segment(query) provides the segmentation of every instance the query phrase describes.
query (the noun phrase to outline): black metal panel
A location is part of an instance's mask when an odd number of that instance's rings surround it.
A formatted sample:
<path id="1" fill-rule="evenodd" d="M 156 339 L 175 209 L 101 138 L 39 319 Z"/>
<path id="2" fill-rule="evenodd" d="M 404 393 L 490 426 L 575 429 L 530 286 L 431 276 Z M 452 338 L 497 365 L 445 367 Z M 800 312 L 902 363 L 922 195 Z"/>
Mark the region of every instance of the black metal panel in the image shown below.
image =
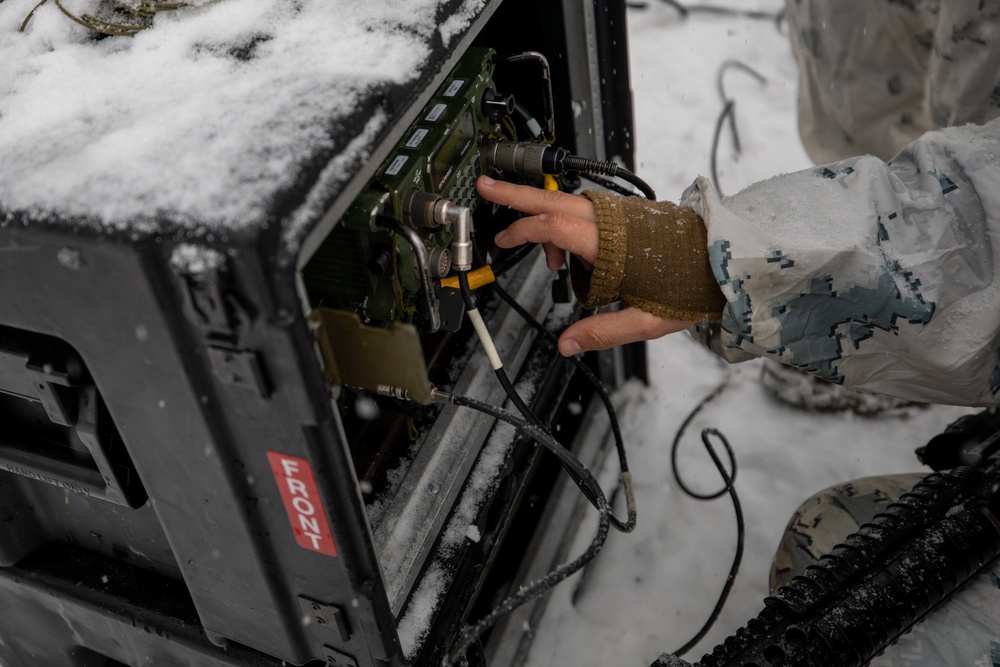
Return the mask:
<path id="1" fill-rule="evenodd" d="M 298 308 L 292 272 L 265 271 L 251 249 L 238 249 L 218 280 L 227 315 L 201 319 L 191 310 L 190 285 L 170 267 L 171 242 L 137 243 L 89 234 L 63 235 L 47 227 L 8 228 L 4 237 L 29 250 L 0 257 L 0 283 L 33 285 L 5 295 L 4 325 L 57 338 L 78 350 L 104 399 L 148 493 L 163 535 L 148 527 L 150 511 L 130 512 L 87 498 L 99 539 L 124 553 L 146 549 L 155 553 L 134 559 L 149 567 L 165 562 L 163 570 L 179 569 L 207 633 L 215 638 L 228 638 L 296 664 L 323 656 L 328 637 L 321 627 L 303 625 L 297 597 L 303 594 L 346 609 L 354 635 L 340 648 L 357 652 L 360 666 L 396 653 L 394 634 L 378 628 L 379 584 L 362 502 L 315 357 L 307 326 Z M 267 460 L 267 451 L 277 451 L 311 460 L 340 552 L 335 558 L 299 548 Z M 71 521 L 82 517 L 83 511 L 63 513 L 44 482 L 5 472 L 3 476 L 4 504 L 20 523 L 39 526 L 36 537 L 23 530 L 17 543 L 28 549 L 32 544 L 69 538 L 87 543 Z M 214 351 L 222 346 L 254 355 L 267 388 L 233 384 L 231 374 L 221 373 Z M 71 246 L 84 261 L 74 268 L 60 263 L 59 251 Z M 68 507 L 82 504 L 71 489 L 61 489 Z M 211 309 L 213 301 L 199 297 L 202 309 Z"/>
<path id="2" fill-rule="evenodd" d="M 596 21 L 601 89 L 605 131 L 604 139 L 608 156 L 619 158 L 627 168 L 634 171 L 634 116 L 628 55 L 626 4 L 623 0 L 596 0 Z"/>
<path id="3" fill-rule="evenodd" d="M 17 567 L 0 569 L 0 607 L 3 611 L 3 641 L 0 645 L 0 663 L 6 666 L 29 665 L 33 667 L 108 667 L 148 665 L 185 667 L 279 667 L 281 661 L 235 644 L 220 648 L 210 642 L 201 628 L 193 603 L 181 583 L 75 547 L 56 546 L 41 550 Z M 324 663 L 312 662 L 309 667 L 317 667 Z"/>

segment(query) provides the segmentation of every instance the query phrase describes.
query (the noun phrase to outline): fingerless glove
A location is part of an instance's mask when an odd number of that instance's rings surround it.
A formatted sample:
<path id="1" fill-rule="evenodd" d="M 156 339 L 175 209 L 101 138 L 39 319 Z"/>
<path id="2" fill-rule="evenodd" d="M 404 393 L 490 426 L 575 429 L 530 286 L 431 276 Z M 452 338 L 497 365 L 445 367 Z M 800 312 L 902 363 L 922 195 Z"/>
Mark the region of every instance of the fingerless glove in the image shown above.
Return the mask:
<path id="1" fill-rule="evenodd" d="M 571 265 L 573 287 L 579 300 L 588 308 L 605 305 L 619 300 L 665 319 L 685 321 L 698 321 L 719 319 L 726 302 L 709 265 L 707 250 L 707 232 L 703 219 L 690 208 L 680 207 L 670 202 L 654 202 L 637 197 L 623 197 L 607 193 L 585 191 L 584 195 L 593 202 L 599 223 L 599 246 L 594 269 L 588 273 L 576 259 Z"/>

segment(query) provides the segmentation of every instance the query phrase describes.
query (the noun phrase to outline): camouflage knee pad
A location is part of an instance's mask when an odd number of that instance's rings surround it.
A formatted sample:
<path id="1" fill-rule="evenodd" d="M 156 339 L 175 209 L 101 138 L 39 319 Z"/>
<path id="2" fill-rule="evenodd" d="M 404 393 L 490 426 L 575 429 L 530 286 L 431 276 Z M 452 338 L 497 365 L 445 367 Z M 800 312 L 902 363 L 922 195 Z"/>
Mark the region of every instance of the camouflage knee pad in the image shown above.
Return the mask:
<path id="1" fill-rule="evenodd" d="M 885 476 L 872 476 L 833 486 L 819 492 L 800 505 L 788 523 L 772 563 L 769 585 L 772 594 L 834 547 L 910 489 L 926 475 L 920 473 Z"/>

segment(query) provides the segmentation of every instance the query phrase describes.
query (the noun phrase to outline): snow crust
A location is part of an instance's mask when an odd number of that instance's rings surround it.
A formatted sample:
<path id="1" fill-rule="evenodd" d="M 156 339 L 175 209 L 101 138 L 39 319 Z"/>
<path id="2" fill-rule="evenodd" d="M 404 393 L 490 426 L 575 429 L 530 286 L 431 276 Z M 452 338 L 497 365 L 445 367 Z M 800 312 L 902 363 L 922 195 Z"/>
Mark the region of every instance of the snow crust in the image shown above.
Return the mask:
<path id="1" fill-rule="evenodd" d="M 356 169 L 388 117 L 376 113 L 368 122 L 361 147 L 343 135 L 342 123 L 358 112 L 360 103 L 383 87 L 406 83 L 419 75 L 435 44 L 461 34 L 486 0 L 468 0 L 439 27 L 438 13 L 446 0 L 301 0 L 277 3 L 260 0 L 222 0 L 157 15 L 152 27 L 133 36 L 97 39 L 85 28 L 67 19 L 52 2 L 39 7 L 23 33 L 17 30 L 36 0 L 8 0 L 0 6 L 0 210 L 23 212 L 33 218 L 64 217 L 88 219 L 103 227 L 152 229 L 163 219 L 189 226 L 241 228 L 266 222 L 275 197 L 304 178 L 303 169 L 320 156 L 332 156 L 349 143 L 348 158 L 337 168 Z M 87 12 L 96 0 L 65 0 L 69 10 Z M 308 214 L 315 214 L 316 202 L 309 202 Z M 324 183 L 336 181 L 327 172 Z"/>

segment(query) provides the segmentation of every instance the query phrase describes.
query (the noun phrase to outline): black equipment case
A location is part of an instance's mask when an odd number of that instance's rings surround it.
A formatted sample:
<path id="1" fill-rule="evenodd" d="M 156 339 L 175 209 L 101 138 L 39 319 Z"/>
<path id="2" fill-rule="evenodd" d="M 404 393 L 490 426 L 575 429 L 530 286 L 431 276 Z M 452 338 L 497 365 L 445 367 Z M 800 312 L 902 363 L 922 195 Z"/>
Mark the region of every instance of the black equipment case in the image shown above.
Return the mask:
<path id="1" fill-rule="evenodd" d="M 420 406 L 337 385 L 319 350 L 306 269 L 324 251 L 351 205 L 398 147 L 471 48 L 495 51 L 497 85 L 537 108 L 538 76 L 529 65 L 505 66 L 507 54 L 539 50 L 550 62 L 558 144 L 580 155 L 632 163 L 632 122 L 623 2 L 612 0 L 487 0 L 449 46 L 435 33 L 413 81 L 366 92 L 348 119 L 339 119 L 323 158 L 305 166 L 296 187 L 278 194 L 267 224 L 213 237 L 163 219 L 155 230 L 103 228 L 0 206 L 0 569 L 0 665 L 7 667 L 374 665 L 437 664 L 461 624 L 479 617 L 517 581 L 542 520 L 555 469 L 530 443 L 512 444 L 513 435 L 482 415 L 458 409 Z M 483 310 L 509 368 L 539 414 L 562 424 L 560 438 L 580 428 L 575 405 L 586 393 L 569 366 L 485 289 Z M 428 371 L 434 383 L 499 404 L 504 399 L 471 336 L 460 332 L 420 336 Z M 553 298 L 553 279 L 535 253 L 504 277 L 504 285 L 522 304 L 553 327 L 573 316 L 573 305 Z M 374 113 L 387 113 L 390 123 L 356 153 L 344 152 Z M 616 377 L 644 372 L 641 347 L 607 361 Z M 293 226 L 291 212 L 311 197 L 320 213 Z M 334 187 L 320 186 L 325 167 L 337 160 L 345 166 Z M 441 2 L 441 22 L 475 2 Z M 483 211 L 480 221 L 503 211 Z"/>

